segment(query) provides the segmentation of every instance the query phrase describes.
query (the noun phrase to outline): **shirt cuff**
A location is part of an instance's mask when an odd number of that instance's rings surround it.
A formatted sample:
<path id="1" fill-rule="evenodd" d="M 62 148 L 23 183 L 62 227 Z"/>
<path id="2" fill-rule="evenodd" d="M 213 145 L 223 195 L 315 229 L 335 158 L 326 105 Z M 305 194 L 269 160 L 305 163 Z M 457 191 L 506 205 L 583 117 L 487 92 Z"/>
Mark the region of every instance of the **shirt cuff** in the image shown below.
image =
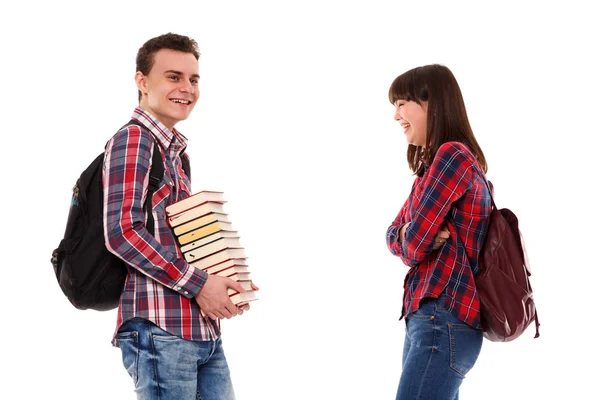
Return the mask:
<path id="1" fill-rule="evenodd" d="M 207 272 L 194 267 L 189 264 L 187 269 L 184 273 L 182 277 L 175 285 L 175 286 L 172 288 L 183 296 L 191 299 L 197 295 L 200 291 L 204 285 L 208 277 Z"/>

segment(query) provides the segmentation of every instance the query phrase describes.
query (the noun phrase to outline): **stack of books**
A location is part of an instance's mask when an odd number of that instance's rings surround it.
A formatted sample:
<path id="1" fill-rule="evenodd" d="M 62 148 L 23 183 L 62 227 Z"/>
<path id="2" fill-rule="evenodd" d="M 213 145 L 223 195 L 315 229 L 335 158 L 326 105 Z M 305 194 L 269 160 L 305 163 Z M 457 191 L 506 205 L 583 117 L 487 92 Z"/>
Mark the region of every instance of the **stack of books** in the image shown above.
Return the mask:
<path id="1" fill-rule="evenodd" d="M 247 291 L 242 293 L 229 289 L 229 294 L 232 302 L 237 306 L 257 299 L 256 293 L 252 289 L 250 276 L 244 248 L 240 244 L 238 232 L 234 229 L 223 206 L 225 202 L 223 192 L 203 191 L 167 206 L 165 210 L 168 222 L 173 231 L 184 258 L 191 265 L 212 274 L 227 277 L 238 282 Z"/>

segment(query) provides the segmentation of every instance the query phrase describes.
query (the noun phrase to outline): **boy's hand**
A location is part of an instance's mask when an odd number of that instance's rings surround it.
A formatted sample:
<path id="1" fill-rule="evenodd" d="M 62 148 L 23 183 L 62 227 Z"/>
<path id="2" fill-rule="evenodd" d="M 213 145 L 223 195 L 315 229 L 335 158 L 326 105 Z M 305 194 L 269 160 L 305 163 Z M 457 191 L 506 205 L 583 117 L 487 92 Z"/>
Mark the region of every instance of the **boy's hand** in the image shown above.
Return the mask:
<path id="1" fill-rule="evenodd" d="M 238 314 L 238 308 L 231 301 L 227 292 L 229 288 L 241 293 L 245 291 L 239 283 L 229 278 L 215 275 L 209 275 L 200 292 L 194 297 L 203 313 L 210 318 L 214 320 L 218 318 L 230 318 Z"/>

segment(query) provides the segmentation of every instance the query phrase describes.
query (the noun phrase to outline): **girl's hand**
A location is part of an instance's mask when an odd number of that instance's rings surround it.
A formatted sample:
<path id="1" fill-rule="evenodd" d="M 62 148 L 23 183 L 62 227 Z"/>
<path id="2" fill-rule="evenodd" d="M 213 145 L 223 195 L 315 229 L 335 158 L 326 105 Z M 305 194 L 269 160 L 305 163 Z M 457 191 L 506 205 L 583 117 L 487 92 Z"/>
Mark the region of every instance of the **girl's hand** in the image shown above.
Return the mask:
<path id="1" fill-rule="evenodd" d="M 447 227 L 443 227 L 438 233 L 435 239 L 435 244 L 434 242 L 433 250 L 436 250 L 440 248 L 445 244 L 446 240 L 450 237 L 450 233 Z"/>

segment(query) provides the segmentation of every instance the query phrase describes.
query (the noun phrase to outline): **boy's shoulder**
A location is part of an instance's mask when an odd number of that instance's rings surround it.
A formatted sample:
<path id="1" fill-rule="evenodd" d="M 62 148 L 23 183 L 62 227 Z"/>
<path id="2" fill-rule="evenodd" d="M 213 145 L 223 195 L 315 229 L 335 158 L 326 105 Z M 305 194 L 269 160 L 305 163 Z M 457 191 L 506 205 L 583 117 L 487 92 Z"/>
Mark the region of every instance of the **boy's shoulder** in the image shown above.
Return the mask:
<path id="1" fill-rule="evenodd" d="M 119 128 L 109 140 L 108 145 L 112 143 L 127 143 L 127 146 L 135 145 L 145 147 L 153 147 L 155 140 L 150 130 L 141 123 L 133 119 Z"/>

